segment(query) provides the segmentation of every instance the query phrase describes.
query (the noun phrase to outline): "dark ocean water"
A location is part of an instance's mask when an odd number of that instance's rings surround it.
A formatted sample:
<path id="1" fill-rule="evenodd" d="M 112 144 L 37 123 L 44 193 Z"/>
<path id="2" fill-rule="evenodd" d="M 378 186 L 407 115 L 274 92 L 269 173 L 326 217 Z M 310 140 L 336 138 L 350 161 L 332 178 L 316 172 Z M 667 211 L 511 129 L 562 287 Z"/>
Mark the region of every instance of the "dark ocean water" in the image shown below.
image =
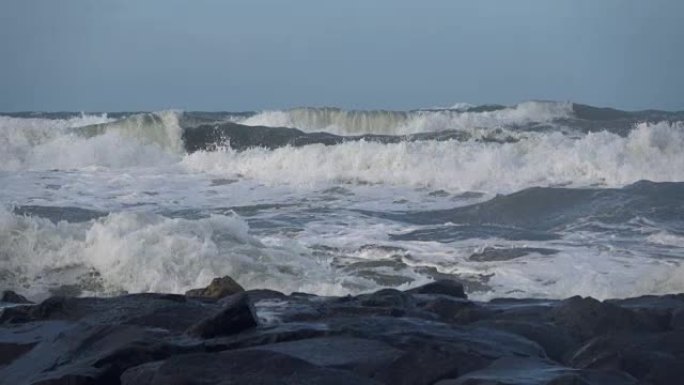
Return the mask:
<path id="1" fill-rule="evenodd" d="M 605 298 L 684 291 L 684 112 L 647 111 L 629 112 L 570 103 L 528 102 L 513 106 L 459 106 L 408 111 L 349 111 L 333 108 L 301 108 L 281 111 L 231 112 L 16 113 L 0 115 L 0 285 L 38 298 L 55 291 L 104 295 L 122 292 L 179 292 L 206 284 L 212 277 L 229 274 L 246 287 L 331 294 L 357 293 L 384 287 L 408 288 L 439 277 L 455 277 L 464 281 L 472 296 L 483 299 L 501 296 L 561 298 L 576 294 Z"/>

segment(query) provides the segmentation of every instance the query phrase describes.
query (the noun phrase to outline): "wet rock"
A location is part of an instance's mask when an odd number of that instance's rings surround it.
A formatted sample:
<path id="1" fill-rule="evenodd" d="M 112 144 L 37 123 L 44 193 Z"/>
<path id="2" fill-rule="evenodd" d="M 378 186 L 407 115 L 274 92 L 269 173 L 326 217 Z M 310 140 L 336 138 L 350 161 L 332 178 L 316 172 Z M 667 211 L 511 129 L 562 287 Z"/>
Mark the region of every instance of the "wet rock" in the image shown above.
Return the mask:
<path id="1" fill-rule="evenodd" d="M 7 291 L 3 291 L 2 296 L 0 300 L 0 302 L 12 303 L 17 304 L 28 304 L 33 303 L 23 296 L 20 295 L 15 292 L 10 290 L 5 290 Z"/>
<path id="2" fill-rule="evenodd" d="M 214 278 L 210 284 L 206 287 L 201 289 L 193 289 L 186 292 L 186 296 L 191 297 L 195 297 L 211 299 L 220 299 L 227 296 L 245 291 L 243 287 L 228 276 L 218 278 Z"/>
<path id="3" fill-rule="evenodd" d="M 37 305 L 21 305 L 4 308 L 0 317 L 0 383 L 17 384 L 301 384 L 553 384 L 677 384 L 684 376 L 684 295 L 653 296 L 600 302 L 590 298 L 574 297 L 566 300 L 500 299 L 484 302 L 466 300 L 462 285 L 453 281 L 439 281 L 408 291 L 388 289 L 356 296 L 324 297 L 307 294 L 286 294 L 265 290 L 242 292 L 218 299 L 169 294 L 138 294 L 104 298 L 53 297 Z"/>
<path id="4" fill-rule="evenodd" d="M 318 366 L 348 370 L 372 377 L 404 354 L 404 352 L 380 341 L 349 337 L 322 337 L 255 347 L 255 349 L 281 353 L 304 360 Z"/>
<path id="5" fill-rule="evenodd" d="M 435 298 L 432 298 L 420 304 L 421 309 L 437 315 L 438 318 L 444 322 L 464 324 L 472 322 L 480 317 L 476 315 L 481 308 L 472 302 L 461 298 L 445 297 L 440 296 Z"/>
<path id="6" fill-rule="evenodd" d="M 202 320 L 188 329 L 186 334 L 201 338 L 210 338 L 238 333 L 257 326 L 257 319 L 253 308 L 246 294 L 240 293 L 230 297 L 222 304 L 223 308 L 214 315 L 208 318 Z"/>
<path id="7" fill-rule="evenodd" d="M 481 370 L 466 374 L 457 379 L 439 381 L 434 385 L 561 385 L 624 385 L 637 384 L 636 379 L 624 373 L 616 372 L 608 373 L 588 370 L 580 371 L 560 366 L 548 360 L 533 358 L 508 357 L 499 359 L 486 368 Z"/>
<path id="8" fill-rule="evenodd" d="M 407 291 L 408 293 L 417 294 L 437 294 L 467 299 L 467 295 L 465 294 L 463 285 L 459 282 L 451 280 L 440 280 L 412 289 Z"/>
<path id="9" fill-rule="evenodd" d="M 316 366 L 304 360 L 280 353 L 266 350 L 237 350 L 213 354 L 192 354 L 173 357 L 161 363 L 152 363 L 130 369 L 121 376 L 121 385 L 156 385 L 179 384 L 196 385 L 241 384 L 278 385 L 288 384 L 354 385 L 379 385 L 379 382 L 347 371 Z"/>
<path id="10" fill-rule="evenodd" d="M 8 342 L 4 343 L 0 343 L 0 367 L 8 364 L 12 362 L 16 359 L 20 357 L 31 350 L 37 343 L 19 343 Z"/>
<path id="11" fill-rule="evenodd" d="M 413 306 L 413 300 L 411 296 L 398 290 L 392 289 L 384 289 L 367 295 L 362 295 L 358 297 L 362 306 L 375 307 L 385 307 L 405 309 Z"/>
<path id="12" fill-rule="evenodd" d="M 549 358 L 559 362 L 563 359 L 565 353 L 571 350 L 575 345 L 569 334 L 565 331 L 554 325 L 543 323 L 539 323 L 524 321 L 499 320 L 495 319 L 474 323 L 473 326 L 485 327 L 500 330 L 521 336 L 536 343 L 543 348 Z"/>
<path id="13" fill-rule="evenodd" d="M 568 359 L 567 363 L 575 368 L 602 370 L 619 370 L 628 373 L 644 383 L 653 384 L 676 384 L 684 377 L 684 331 L 673 331 L 664 333 L 623 333 L 611 334 L 594 338 L 582 346 Z"/>
<path id="14" fill-rule="evenodd" d="M 645 324 L 639 320 L 635 313 L 629 310 L 607 302 L 601 302 L 590 297 L 584 298 L 576 296 L 563 301 L 550 312 L 550 320 L 556 324 L 566 329 L 572 335 L 580 341 L 583 341 L 598 335 L 618 331 L 650 329 L 653 326 Z"/>

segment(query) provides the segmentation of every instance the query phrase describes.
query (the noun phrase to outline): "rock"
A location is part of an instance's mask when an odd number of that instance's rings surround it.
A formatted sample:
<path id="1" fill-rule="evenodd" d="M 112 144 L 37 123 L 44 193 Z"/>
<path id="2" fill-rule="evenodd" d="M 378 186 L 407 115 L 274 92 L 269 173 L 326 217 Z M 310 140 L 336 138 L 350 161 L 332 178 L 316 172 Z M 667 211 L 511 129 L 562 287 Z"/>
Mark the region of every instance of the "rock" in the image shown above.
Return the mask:
<path id="1" fill-rule="evenodd" d="M 467 300 L 459 298 L 438 296 L 420 304 L 420 306 L 423 310 L 435 314 L 438 318 L 444 322 L 464 324 L 472 322 L 480 317 L 475 316 L 478 313 L 484 312 L 484 309 Z"/>
<path id="2" fill-rule="evenodd" d="M 680 383 L 684 375 L 684 295 L 653 296 L 601 302 L 590 298 L 575 297 L 565 300 L 499 299 L 488 302 L 468 301 L 458 281 L 440 281 L 408 291 L 386 289 L 367 294 L 339 298 L 300 294 L 290 295 L 264 290 L 237 293 L 220 299 L 169 294 L 136 294 L 105 298 L 53 297 L 37 305 L 20 305 L 4 308 L 0 316 L 0 383 L 17 384 L 222 384 L 418 384 L 538 384 L 553 385 L 644 384 L 655 385 Z M 253 301 L 263 321 L 258 326 Z"/>
<path id="3" fill-rule="evenodd" d="M 362 306 L 373 307 L 386 307 L 404 309 L 411 307 L 413 303 L 413 300 L 410 295 L 395 289 L 383 289 L 371 294 L 362 295 L 358 297 Z"/>
<path id="4" fill-rule="evenodd" d="M 683 308 L 673 311 L 671 318 L 670 327 L 675 330 L 684 330 L 684 308 Z"/>
<path id="5" fill-rule="evenodd" d="M 15 360 L 31 350 L 37 343 L 20 343 L 7 342 L 3 343 L 0 343 L 0 367 L 9 364 Z"/>
<path id="6" fill-rule="evenodd" d="M 281 353 L 304 360 L 316 366 L 348 370 L 372 377 L 404 354 L 404 352 L 380 341 L 349 337 L 322 337 L 260 346 L 252 349 L 263 350 Z"/>
<path id="7" fill-rule="evenodd" d="M 214 315 L 202 320 L 188 329 L 186 334 L 205 339 L 234 334 L 257 326 L 257 320 L 256 315 L 247 295 L 243 293 L 239 293 L 227 298 L 223 305 L 224 307 Z"/>
<path id="8" fill-rule="evenodd" d="M 642 323 L 633 311 L 618 306 L 614 304 L 599 301 L 590 297 L 584 298 L 577 296 L 563 301 L 550 312 L 550 320 L 557 325 L 564 328 L 579 341 L 584 341 L 598 335 L 611 332 L 624 331 L 636 331 L 649 330 L 654 326 Z"/>
<path id="9" fill-rule="evenodd" d="M 220 299 L 227 296 L 245 291 L 243 287 L 228 276 L 218 278 L 214 278 L 210 284 L 206 288 L 198 289 L 193 289 L 186 292 L 185 295 L 189 297 L 194 297 L 212 299 Z"/>
<path id="10" fill-rule="evenodd" d="M 630 332 L 614 333 L 594 338 L 582 346 L 567 360 L 568 364 L 576 368 L 600 370 L 620 370 L 628 373 L 644 383 L 662 385 L 679 383 L 684 376 L 684 331 L 672 331 L 664 333 L 634 333 Z"/>
<path id="11" fill-rule="evenodd" d="M 207 385 L 250 384 L 269 385 L 300 384 L 341 385 L 380 385 L 381 383 L 347 371 L 320 367 L 303 360 L 277 352 L 265 350 L 235 350 L 212 354 L 190 354 L 173 357 L 161 363 L 152 363 L 127 370 L 121 377 L 121 385 L 140 385 L 197 384 Z"/>
<path id="12" fill-rule="evenodd" d="M 2 297 L 0 300 L 0 302 L 12 303 L 19 304 L 31 304 L 32 302 L 27 299 L 23 296 L 20 295 L 15 292 L 10 290 L 7 290 L 3 292 Z"/>
<path id="13" fill-rule="evenodd" d="M 624 373 L 616 372 L 606 373 L 588 370 L 580 371 L 559 366 L 552 362 L 544 359 L 532 358 L 506 357 L 496 361 L 487 368 L 466 374 L 456 379 L 439 381 L 434 385 L 508 385 L 512 384 L 521 385 L 623 385 L 638 384 L 635 379 Z"/>
<path id="14" fill-rule="evenodd" d="M 474 323 L 473 326 L 485 327 L 504 331 L 521 336 L 536 343 L 543 348 L 549 358 L 559 362 L 563 360 L 564 354 L 575 347 L 573 341 L 567 332 L 554 325 L 545 323 L 537 323 L 526 321 L 505 320 L 493 319 Z"/>
<path id="15" fill-rule="evenodd" d="M 412 294 L 437 294 L 466 299 L 467 295 L 465 294 L 463 285 L 459 282 L 452 280 L 440 280 L 406 291 Z"/>

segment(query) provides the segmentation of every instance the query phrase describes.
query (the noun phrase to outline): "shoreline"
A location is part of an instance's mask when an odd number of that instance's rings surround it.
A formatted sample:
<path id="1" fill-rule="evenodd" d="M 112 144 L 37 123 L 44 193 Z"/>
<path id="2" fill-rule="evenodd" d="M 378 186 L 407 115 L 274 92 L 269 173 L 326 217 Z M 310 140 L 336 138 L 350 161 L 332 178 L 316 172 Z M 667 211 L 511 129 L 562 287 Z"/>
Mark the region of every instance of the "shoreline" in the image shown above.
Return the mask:
<path id="1" fill-rule="evenodd" d="M 207 288 L 188 291 L 187 295 L 146 293 L 104 298 L 52 297 L 38 304 L 18 304 L 3 309 L 0 318 L 0 384 L 119 384 L 134 385 L 171 384 L 434 384 L 676 384 L 684 375 L 684 294 L 677 294 L 599 301 L 592 298 L 572 297 L 564 300 L 530 299 L 496 299 L 486 302 L 469 301 L 460 282 L 441 280 L 406 291 L 387 289 L 357 296 L 325 297 L 302 293 L 285 294 L 269 290 L 244 290 L 234 280 L 226 277 L 214 280 Z M 3 299 L 22 302 L 22 297 L 6 293 Z"/>

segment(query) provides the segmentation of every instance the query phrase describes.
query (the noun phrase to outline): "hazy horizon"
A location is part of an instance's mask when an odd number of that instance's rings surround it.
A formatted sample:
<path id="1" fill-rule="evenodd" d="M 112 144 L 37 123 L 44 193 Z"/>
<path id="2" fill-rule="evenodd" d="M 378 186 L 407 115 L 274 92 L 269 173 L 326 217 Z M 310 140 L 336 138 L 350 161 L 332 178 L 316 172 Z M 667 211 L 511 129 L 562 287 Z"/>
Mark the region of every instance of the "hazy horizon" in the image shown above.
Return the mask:
<path id="1" fill-rule="evenodd" d="M 459 102 L 510 105 L 529 100 L 567 101 L 626 110 L 684 110 L 684 52 L 679 49 L 684 33 L 679 17 L 684 13 L 684 2 L 672 0 L 643 2 L 634 0 L 578 1 L 435 1 L 419 2 L 382 0 L 371 3 L 358 0 L 331 3 L 309 0 L 288 4 L 273 0 L 218 2 L 150 1 L 142 3 L 129 0 L 112 3 L 93 3 L 86 1 L 7 0 L 0 4 L 0 47 L 6 59 L 0 62 L 0 111 L 145 111 L 167 109 L 218 111 L 238 111 L 291 108 L 301 106 L 330 106 L 351 109 L 401 110 L 452 105 Z"/>

